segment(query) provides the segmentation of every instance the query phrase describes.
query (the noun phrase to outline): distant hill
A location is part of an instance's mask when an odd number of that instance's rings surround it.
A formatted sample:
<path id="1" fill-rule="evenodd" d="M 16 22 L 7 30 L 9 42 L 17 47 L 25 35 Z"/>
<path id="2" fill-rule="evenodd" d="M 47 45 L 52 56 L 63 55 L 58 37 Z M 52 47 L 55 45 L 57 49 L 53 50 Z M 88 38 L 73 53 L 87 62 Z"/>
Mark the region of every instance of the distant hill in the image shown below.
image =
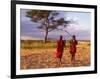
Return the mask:
<path id="1" fill-rule="evenodd" d="M 22 40 L 44 40 L 43 36 L 42 38 L 36 37 L 34 37 L 22 36 L 21 39 Z M 55 41 L 59 39 L 60 38 L 54 38 L 56 37 L 52 38 L 47 38 L 47 40 L 54 40 Z M 80 40 L 82 39 L 76 39 L 81 42 L 82 41 L 86 41 L 84 42 L 88 41 L 87 42 L 91 40 L 84 39 Z M 71 40 L 69 39 L 63 39 L 66 40 Z"/>
<path id="2" fill-rule="evenodd" d="M 22 35 L 21 40 L 43 40 L 43 38 L 36 38 L 24 36 L 23 37 Z"/>

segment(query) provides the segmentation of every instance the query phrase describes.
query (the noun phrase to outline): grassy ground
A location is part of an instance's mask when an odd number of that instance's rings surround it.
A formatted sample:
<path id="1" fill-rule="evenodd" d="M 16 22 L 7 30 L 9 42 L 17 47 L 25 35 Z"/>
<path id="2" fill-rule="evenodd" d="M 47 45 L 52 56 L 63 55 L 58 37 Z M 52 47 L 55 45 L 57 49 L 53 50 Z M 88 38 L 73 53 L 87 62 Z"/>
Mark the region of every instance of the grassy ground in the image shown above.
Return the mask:
<path id="1" fill-rule="evenodd" d="M 65 45 L 64 52 L 62 58 L 62 62 L 60 66 L 59 66 L 57 61 L 55 57 L 56 47 L 56 41 L 49 41 L 45 44 L 42 40 L 38 41 L 28 40 L 21 40 L 21 60 L 20 65 L 21 63 L 21 69 L 34 69 L 39 68 L 37 69 L 42 68 L 50 68 L 65 67 L 70 67 L 75 66 L 73 67 L 85 66 L 89 66 L 90 64 L 90 42 L 88 41 L 79 41 L 77 47 L 77 52 L 75 58 L 76 56 L 75 64 L 72 64 L 71 61 L 71 56 L 69 52 L 69 42 L 66 42 L 66 47 Z"/>

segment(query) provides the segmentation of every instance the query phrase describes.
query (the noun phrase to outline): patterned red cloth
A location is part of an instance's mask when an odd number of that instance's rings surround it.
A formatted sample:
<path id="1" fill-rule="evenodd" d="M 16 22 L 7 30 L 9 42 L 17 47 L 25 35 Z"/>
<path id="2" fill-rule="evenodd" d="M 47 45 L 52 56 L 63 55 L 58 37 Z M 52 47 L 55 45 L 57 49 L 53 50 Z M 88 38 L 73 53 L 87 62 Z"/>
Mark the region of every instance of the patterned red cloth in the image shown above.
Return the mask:
<path id="1" fill-rule="evenodd" d="M 56 54 L 56 58 L 61 58 L 62 56 L 63 51 L 65 43 L 64 44 L 64 40 L 58 40 L 57 43 L 57 47 L 56 52 L 57 50 Z"/>
<path id="2" fill-rule="evenodd" d="M 76 40 L 71 40 L 70 43 L 70 52 L 73 56 L 76 52 L 76 48 L 77 42 Z"/>

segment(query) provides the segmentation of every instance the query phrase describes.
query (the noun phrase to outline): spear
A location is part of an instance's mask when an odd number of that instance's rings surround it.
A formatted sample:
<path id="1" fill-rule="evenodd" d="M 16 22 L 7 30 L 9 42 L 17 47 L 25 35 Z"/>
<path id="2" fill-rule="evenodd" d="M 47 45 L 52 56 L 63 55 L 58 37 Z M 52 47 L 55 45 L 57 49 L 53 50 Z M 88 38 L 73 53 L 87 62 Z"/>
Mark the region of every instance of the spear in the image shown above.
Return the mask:
<path id="1" fill-rule="evenodd" d="M 66 32 L 68 35 L 72 37 L 72 35 L 66 30 L 56 28 L 58 29 L 56 30 L 60 30 Z"/>

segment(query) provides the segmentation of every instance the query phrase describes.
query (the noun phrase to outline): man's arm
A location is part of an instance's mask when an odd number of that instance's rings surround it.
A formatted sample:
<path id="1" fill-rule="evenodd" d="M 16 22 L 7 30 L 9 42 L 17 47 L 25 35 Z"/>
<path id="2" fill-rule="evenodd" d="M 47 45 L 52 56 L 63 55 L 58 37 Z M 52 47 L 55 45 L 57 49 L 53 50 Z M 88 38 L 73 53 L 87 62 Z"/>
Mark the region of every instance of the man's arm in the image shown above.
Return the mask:
<path id="1" fill-rule="evenodd" d="M 77 46 L 78 42 L 76 39 L 76 44 Z"/>

